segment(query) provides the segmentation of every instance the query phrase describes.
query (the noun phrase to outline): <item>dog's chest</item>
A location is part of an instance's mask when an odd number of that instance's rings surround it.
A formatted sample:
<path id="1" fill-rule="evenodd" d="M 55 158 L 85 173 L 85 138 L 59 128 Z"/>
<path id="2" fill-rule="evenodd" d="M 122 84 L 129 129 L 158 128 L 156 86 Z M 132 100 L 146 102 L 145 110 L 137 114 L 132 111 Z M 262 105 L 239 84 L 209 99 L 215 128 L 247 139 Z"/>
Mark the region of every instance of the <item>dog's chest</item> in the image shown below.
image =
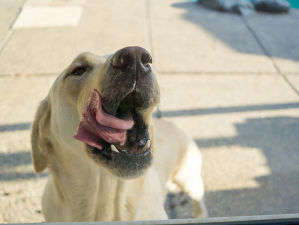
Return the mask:
<path id="1" fill-rule="evenodd" d="M 163 204 L 164 206 L 164 198 L 160 183 L 156 176 L 152 176 L 151 170 L 142 177 L 137 179 L 119 181 L 112 180 L 100 181 L 99 191 L 97 197 L 95 216 L 95 220 L 105 221 L 122 220 L 135 220 L 148 218 L 149 219 L 167 219 Z"/>

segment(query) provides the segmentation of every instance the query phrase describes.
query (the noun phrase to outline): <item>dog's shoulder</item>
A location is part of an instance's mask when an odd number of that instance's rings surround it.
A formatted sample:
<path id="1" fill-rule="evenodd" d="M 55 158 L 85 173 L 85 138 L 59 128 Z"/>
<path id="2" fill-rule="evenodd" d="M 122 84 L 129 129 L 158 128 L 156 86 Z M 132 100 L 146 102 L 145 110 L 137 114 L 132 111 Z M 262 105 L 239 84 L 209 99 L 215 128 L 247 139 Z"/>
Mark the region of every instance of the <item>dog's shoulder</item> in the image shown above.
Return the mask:
<path id="1" fill-rule="evenodd" d="M 153 119 L 154 131 L 154 135 L 154 164 L 158 171 L 159 175 L 162 179 L 167 181 L 172 175 L 176 169 L 176 168 L 180 163 L 181 159 L 184 158 L 188 144 L 188 139 L 182 130 L 178 128 L 175 124 L 169 121 L 161 119 Z"/>
<path id="2" fill-rule="evenodd" d="M 184 132 L 176 125 L 172 122 L 164 119 L 153 119 L 154 129 L 155 135 L 155 139 L 157 139 L 157 141 L 167 142 L 168 145 L 172 143 L 177 145 L 177 147 L 179 147 L 184 148 L 188 139 Z"/>

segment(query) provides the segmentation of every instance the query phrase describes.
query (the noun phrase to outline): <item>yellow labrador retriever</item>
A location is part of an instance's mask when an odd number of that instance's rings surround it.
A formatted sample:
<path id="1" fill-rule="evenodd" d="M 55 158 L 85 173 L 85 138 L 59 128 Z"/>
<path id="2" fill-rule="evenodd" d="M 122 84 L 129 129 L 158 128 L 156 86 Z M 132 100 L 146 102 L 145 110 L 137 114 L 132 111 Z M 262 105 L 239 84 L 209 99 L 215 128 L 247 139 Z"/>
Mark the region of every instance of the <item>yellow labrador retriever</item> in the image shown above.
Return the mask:
<path id="1" fill-rule="evenodd" d="M 36 116 L 32 129 L 32 153 L 34 165 L 36 172 L 41 172 L 47 168 L 51 174 L 44 191 L 42 202 L 42 208 L 46 221 L 95 221 L 168 219 L 163 206 L 166 193 L 166 183 L 170 181 L 186 193 L 193 199 L 196 217 L 200 217 L 206 214 L 203 199 L 203 186 L 201 178 L 201 165 L 202 161 L 200 153 L 194 142 L 189 139 L 171 123 L 152 119 L 152 111 L 159 101 L 159 90 L 157 82 L 150 66 L 152 60 L 150 54 L 144 49 L 140 47 L 127 47 L 106 58 L 89 53 L 80 54 L 58 77 L 54 83 L 48 95 L 41 103 L 37 111 Z"/>

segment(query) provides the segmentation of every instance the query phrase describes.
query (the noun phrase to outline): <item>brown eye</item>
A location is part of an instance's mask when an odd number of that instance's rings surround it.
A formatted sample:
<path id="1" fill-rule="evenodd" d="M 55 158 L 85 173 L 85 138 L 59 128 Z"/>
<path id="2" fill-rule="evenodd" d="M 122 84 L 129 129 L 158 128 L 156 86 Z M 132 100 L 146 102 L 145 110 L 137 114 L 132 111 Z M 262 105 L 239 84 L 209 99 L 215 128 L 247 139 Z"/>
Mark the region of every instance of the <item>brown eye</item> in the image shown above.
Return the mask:
<path id="1" fill-rule="evenodd" d="M 86 72 L 87 68 L 86 66 L 82 66 L 75 68 L 70 74 L 70 75 L 79 76 Z"/>

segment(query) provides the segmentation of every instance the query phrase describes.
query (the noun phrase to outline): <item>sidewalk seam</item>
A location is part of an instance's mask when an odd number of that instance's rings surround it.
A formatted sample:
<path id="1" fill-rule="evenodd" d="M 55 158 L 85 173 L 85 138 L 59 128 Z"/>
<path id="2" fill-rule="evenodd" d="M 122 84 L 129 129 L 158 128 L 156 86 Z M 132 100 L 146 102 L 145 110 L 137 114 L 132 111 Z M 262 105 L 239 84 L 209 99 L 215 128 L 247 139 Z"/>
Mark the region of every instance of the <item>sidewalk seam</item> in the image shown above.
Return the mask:
<path id="1" fill-rule="evenodd" d="M 1 53 L 6 46 L 7 44 L 14 32 L 14 29 L 12 28 L 15 22 L 19 16 L 25 3 L 25 1 L 22 6 L 20 8 L 18 12 L 15 17 L 11 23 L 9 27 L 8 34 L 6 35 L 4 39 L 0 44 L 0 55 Z"/>
<path id="2" fill-rule="evenodd" d="M 272 64 L 276 70 L 277 72 L 283 79 L 294 92 L 299 96 L 299 92 L 295 87 L 289 80 L 286 76 L 279 68 L 278 66 L 273 59 L 271 55 L 267 50 L 262 43 L 262 42 L 258 37 L 256 33 L 254 31 L 250 26 L 246 19 L 243 16 L 242 19 L 245 24 L 245 25 L 256 41 L 264 53 L 270 60 Z"/>
<path id="3" fill-rule="evenodd" d="M 25 74 L 20 74 L 14 73 L 16 74 L 0 74 L 0 79 L 3 78 L 11 77 L 14 78 L 22 78 L 37 77 L 55 77 L 53 76 L 57 77 L 59 73 L 47 73 L 39 74 L 35 73 L 33 74 L 29 74 L 23 73 Z"/>
<path id="4" fill-rule="evenodd" d="M 149 46 L 152 56 L 154 56 L 153 39 L 152 34 L 151 17 L 150 8 L 150 4 L 149 0 L 144 0 L 145 4 L 145 11 L 146 15 L 145 18 L 147 27 L 147 31 L 148 37 Z M 162 112 L 160 108 L 160 104 L 158 104 L 157 107 L 157 111 L 156 115 L 158 119 L 162 118 Z M 153 64 L 152 66 L 156 72 L 157 70 Z M 157 72 L 158 74 L 160 73 L 158 72 Z"/>
<path id="5" fill-rule="evenodd" d="M 185 75 L 191 76 L 195 76 L 214 75 L 231 76 L 229 75 L 236 76 L 241 76 L 245 75 L 254 76 L 260 76 L 264 75 L 267 76 L 271 76 L 280 75 L 279 73 L 275 72 L 227 72 L 215 71 L 217 72 L 207 71 L 192 72 L 188 71 L 155 71 L 157 75 L 166 76 L 172 75 L 173 76 L 187 76 Z M 61 72 L 53 73 L 38 73 L 32 72 L 34 73 L 26 73 L 22 74 L 18 73 L 0 73 L 0 80 L 1 78 L 2 77 L 25 77 L 23 76 L 30 77 L 43 77 L 56 76 Z M 299 73 L 289 73 L 285 75 L 292 75 L 299 76 Z M 282 74 L 283 76 L 286 74 Z"/>
<path id="6" fill-rule="evenodd" d="M 287 77 L 286 75 L 282 73 L 281 75 L 282 77 L 288 85 L 292 88 L 295 93 L 299 96 L 299 92 L 296 88 Z"/>
<path id="7" fill-rule="evenodd" d="M 14 32 L 14 30 L 10 28 L 8 31 L 8 32 L 4 39 L 1 43 L 0 46 L 0 54 L 1 54 L 3 50 L 6 46 L 7 44 Z"/>
<path id="8" fill-rule="evenodd" d="M 157 71 L 158 74 L 165 75 L 172 75 L 176 76 L 185 75 L 219 75 L 217 74 L 226 75 L 279 75 L 279 73 L 277 72 L 265 72 L 267 71 L 261 72 L 257 72 L 239 71 L 230 71 L 226 72 L 220 71 Z"/>
<path id="9" fill-rule="evenodd" d="M 150 4 L 149 0 L 145 0 L 145 12 L 146 14 L 145 18 L 147 27 L 148 38 L 150 50 L 153 56 L 154 56 L 153 41 L 152 34 L 151 17 L 150 8 Z"/>
<path id="10" fill-rule="evenodd" d="M 265 55 L 269 58 L 273 66 L 280 75 L 281 73 L 281 72 L 279 68 L 273 60 L 273 59 L 270 54 L 267 50 L 263 45 L 261 41 L 258 37 L 256 33 L 254 31 L 250 26 L 246 19 L 243 16 L 242 19 L 245 24 L 247 28 L 254 38 L 259 46 L 262 50 Z"/>

